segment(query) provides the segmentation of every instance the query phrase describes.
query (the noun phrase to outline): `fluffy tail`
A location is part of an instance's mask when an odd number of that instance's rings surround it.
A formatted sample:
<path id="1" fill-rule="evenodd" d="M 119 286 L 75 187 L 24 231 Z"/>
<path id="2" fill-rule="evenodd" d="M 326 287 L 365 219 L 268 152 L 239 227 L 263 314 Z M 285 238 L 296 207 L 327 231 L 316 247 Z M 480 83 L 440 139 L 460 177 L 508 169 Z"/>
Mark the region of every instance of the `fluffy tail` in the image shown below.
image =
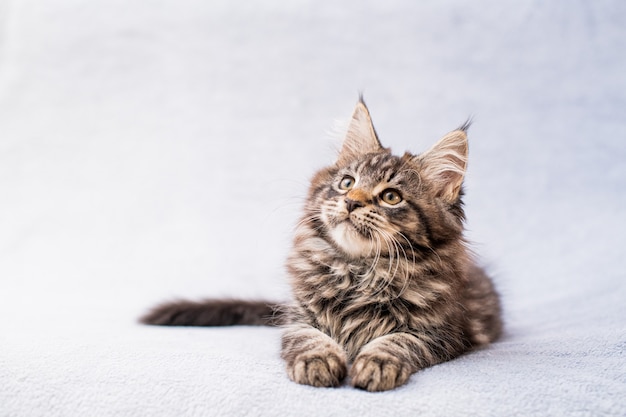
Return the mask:
<path id="1" fill-rule="evenodd" d="M 177 326 L 220 326 L 243 325 L 262 325 L 277 326 L 285 323 L 284 307 L 280 304 L 257 301 L 235 300 L 222 300 L 210 299 L 198 302 L 188 301 L 179 301 L 162 304 L 155 307 L 140 319 L 141 323 L 152 325 Z"/>

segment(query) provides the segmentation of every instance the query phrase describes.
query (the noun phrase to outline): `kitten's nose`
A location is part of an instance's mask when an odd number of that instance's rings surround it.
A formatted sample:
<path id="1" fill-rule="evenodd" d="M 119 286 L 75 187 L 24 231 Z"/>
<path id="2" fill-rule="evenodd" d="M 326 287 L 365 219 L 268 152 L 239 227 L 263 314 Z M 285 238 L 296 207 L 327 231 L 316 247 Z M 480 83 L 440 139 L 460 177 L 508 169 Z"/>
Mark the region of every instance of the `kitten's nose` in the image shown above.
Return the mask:
<path id="1" fill-rule="evenodd" d="M 347 198 L 345 199 L 346 207 L 349 213 L 353 211 L 357 208 L 365 206 L 364 205 L 364 203 L 354 200 Z"/>

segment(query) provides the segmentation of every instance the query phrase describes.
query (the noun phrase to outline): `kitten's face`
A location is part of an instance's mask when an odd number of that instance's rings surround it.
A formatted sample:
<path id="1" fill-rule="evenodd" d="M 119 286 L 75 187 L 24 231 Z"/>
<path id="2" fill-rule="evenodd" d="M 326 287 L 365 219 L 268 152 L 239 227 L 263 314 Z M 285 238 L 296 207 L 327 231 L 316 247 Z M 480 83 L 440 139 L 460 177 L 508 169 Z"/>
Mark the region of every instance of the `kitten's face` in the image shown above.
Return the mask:
<path id="1" fill-rule="evenodd" d="M 327 234 L 338 247 L 349 256 L 356 257 L 376 256 L 378 254 L 396 253 L 409 244 L 413 246 L 428 246 L 428 232 L 426 222 L 420 219 L 420 207 L 419 203 L 420 179 L 408 160 L 394 156 L 387 152 L 380 152 L 358 160 L 333 172 L 328 178 L 328 183 L 320 201 L 320 217 L 325 227 Z"/>
<path id="2" fill-rule="evenodd" d="M 464 128 L 450 133 L 443 138 L 428 151 L 416 156 L 407 153 L 401 157 L 392 155 L 390 150 L 383 148 L 378 140 L 367 109 L 363 102 L 358 102 L 341 151 L 335 165 L 322 171 L 314 178 L 309 199 L 309 215 L 316 217 L 321 221 L 320 229 L 327 238 L 344 253 L 352 258 L 373 257 L 384 255 L 408 258 L 415 255 L 415 250 L 428 250 L 436 243 L 459 238 L 462 232 L 461 187 L 464 175 L 467 156 L 467 142 Z"/>

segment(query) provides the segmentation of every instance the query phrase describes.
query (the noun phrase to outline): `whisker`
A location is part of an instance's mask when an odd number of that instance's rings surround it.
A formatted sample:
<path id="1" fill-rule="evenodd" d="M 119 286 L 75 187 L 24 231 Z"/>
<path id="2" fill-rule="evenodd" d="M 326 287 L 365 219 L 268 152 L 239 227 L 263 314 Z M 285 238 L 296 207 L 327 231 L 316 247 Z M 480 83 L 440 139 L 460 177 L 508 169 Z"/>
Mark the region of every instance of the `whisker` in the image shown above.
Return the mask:
<path id="1" fill-rule="evenodd" d="M 400 254 L 400 250 L 401 248 L 395 238 L 389 233 L 382 228 L 373 225 L 377 233 L 382 236 L 386 243 L 389 251 L 389 252 L 388 280 L 381 280 L 382 284 L 376 288 L 376 292 L 379 293 L 387 289 L 391 284 L 396 276 L 401 263 Z M 394 260 L 395 262 L 395 270 L 394 267 Z M 393 273 L 391 272 L 393 268 Z"/>
<path id="2" fill-rule="evenodd" d="M 409 247 L 411 250 L 412 255 L 412 259 L 411 266 L 414 267 L 416 263 L 416 257 L 414 248 L 407 236 L 400 232 L 398 232 L 398 235 L 404 239 L 407 243 Z M 409 270 L 407 267 L 405 275 L 405 281 L 401 289 L 397 295 L 396 298 L 398 298 L 402 296 L 408 287 L 410 279 L 409 276 Z M 408 259 L 404 258 L 406 259 L 408 264 Z"/>

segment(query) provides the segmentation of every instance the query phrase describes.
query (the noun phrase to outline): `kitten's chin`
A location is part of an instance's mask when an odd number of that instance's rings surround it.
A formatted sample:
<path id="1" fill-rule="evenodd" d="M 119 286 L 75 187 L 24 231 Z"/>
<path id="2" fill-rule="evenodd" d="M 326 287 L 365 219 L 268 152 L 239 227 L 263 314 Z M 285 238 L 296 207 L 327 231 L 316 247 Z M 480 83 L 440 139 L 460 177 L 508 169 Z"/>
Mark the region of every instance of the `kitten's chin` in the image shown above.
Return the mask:
<path id="1" fill-rule="evenodd" d="M 330 236 L 340 249 L 348 255 L 354 258 L 365 257 L 372 255 L 375 252 L 373 242 L 365 237 L 360 233 L 348 222 L 343 222 L 333 228 L 330 232 Z"/>

